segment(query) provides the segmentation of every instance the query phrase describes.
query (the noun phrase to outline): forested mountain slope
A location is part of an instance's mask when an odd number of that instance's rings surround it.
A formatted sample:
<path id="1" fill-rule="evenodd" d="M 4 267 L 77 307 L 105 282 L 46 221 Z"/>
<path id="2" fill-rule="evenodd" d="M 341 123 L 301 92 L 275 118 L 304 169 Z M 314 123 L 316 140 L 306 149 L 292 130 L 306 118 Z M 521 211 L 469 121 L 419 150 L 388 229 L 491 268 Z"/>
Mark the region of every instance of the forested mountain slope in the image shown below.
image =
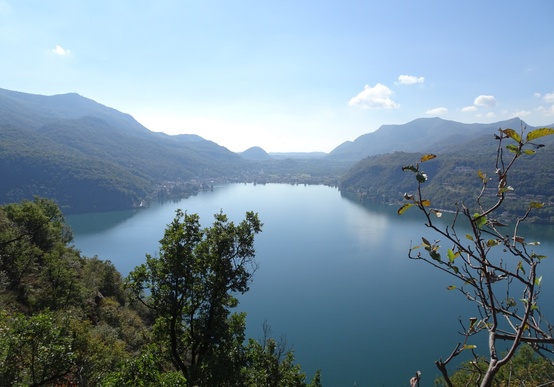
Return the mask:
<path id="1" fill-rule="evenodd" d="M 496 195 L 494 175 L 498 144 L 493 135 L 498 131 L 492 131 L 488 134 L 462 144 L 445 146 L 438 152 L 433 152 L 439 157 L 426 163 L 422 167 L 429 179 L 424 186 L 427 198 L 431 199 L 433 207 L 451 210 L 455 210 L 455 203 L 466 203 L 469 207 L 475 204 L 474 200 L 482 186 L 478 171 L 482 171 L 492 178 L 491 189 L 485 195 Z M 405 192 L 413 192 L 417 186 L 413 174 L 402 172 L 402 166 L 416 163 L 424 152 L 396 152 L 387 154 L 368 157 L 358 162 L 343 177 L 340 184 L 341 191 L 346 194 L 354 194 L 367 201 L 390 203 L 400 203 Z M 535 221 L 554 222 L 554 171 L 551 166 L 554 155 L 554 140 L 551 136 L 540 140 L 544 147 L 538 148 L 536 155 L 527 155 L 519 160 L 514 169 L 508 182 L 514 189 L 510 194 L 510 198 L 523 200 L 508 200 L 505 207 L 513 213 L 521 212 L 526 204 L 533 200 L 547 203 L 547 207 L 536 213 Z M 504 148 L 506 159 L 510 158 L 509 152 Z"/>
<path id="2" fill-rule="evenodd" d="M 245 166 L 245 160 L 223 147 L 194 135 L 170 136 L 149 131 L 130 116 L 75 94 L 48 96 L 33 95 L 0 89 L 0 181 L 0 203 L 15 202 L 25 199 L 30 199 L 35 195 L 54 198 L 66 212 L 80 212 L 129 208 L 136 205 L 155 190 L 157 185 L 169 181 L 174 182 L 213 178 L 240 173 Z"/>

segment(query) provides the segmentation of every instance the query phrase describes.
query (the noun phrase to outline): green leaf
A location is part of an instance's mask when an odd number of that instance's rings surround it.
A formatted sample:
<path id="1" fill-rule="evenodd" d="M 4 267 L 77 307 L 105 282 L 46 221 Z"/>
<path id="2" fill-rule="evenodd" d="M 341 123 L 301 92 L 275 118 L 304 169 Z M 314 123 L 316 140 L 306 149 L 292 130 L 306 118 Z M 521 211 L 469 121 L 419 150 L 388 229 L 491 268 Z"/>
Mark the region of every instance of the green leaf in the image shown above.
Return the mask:
<path id="1" fill-rule="evenodd" d="M 436 158 L 437 156 L 433 154 L 425 154 L 425 155 L 421 157 L 420 161 L 423 162 Z"/>
<path id="2" fill-rule="evenodd" d="M 455 274 L 459 274 L 459 268 L 456 266 L 452 265 L 451 267 L 452 269 L 455 273 Z"/>
<path id="3" fill-rule="evenodd" d="M 542 276 L 541 276 L 535 279 L 535 285 L 540 287 L 542 282 Z"/>
<path id="4" fill-rule="evenodd" d="M 540 260 L 547 258 L 547 256 L 543 255 L 539 255 L 533 252 L 530 256 L 531 258 Z M 536 242 L 534 243 L 538 243 L 540 242 Z"/>
<path id="5" fill-rule="evenodd" d="M 416 203 L 420 204 L 422 206 L 429 207 L 431 204 L 430 200 L 422 200 Z"/>
<path id="6" fill-rule="evenodd" d="M 523 272 L 523 274 L 526 274 L 526 272 L 524 268 L 521 259 L 518 263 L 517 268 L 517 270 Z"/>
<path id="7" fill-rule="evenodd" d="M 398 215 L 399 215 L 403 214 L 406 210 L 414 205 L 415 204 L 409 203 L 407 203 L 405 204 L 397 210 Z"/>
<path id="8" fill-rule="evenodd" d="M 427 175 L 424 173 L 417 173 L 416 176 L 416 178 L 419 183 L 423 183 L 426 182 L 427 178 Z"/>
<path id="9" fill-rule="evenodd" d="M 430 257 L 434 260 L 441 262 L 441 256 L 439 252 L 435 250 L 431 250 L 429 253 Z"/>
<path id="10" fill-rule="evenodd" d="M 532 131 L 527 134 L 526 139 L 527 142 L 546 136 L 554 134 L 554 129 L 548 128 L 540 128 Z"/>
<path id="11" fill-rule="evenodd" d="M 468 234 L 466 234 L 466 238 L 472 241 L 474 241 L 474 239 L 472 235 Z"/>
<path id="12" fill-rule="evenodd" d="M 447 255 L 449 259 L 450 263 L 453 263 L 455 259 L 456 258 L 461 255 L 460 254 L 459 252 L 454 253 L 452 249 L 448 249 L 447 251 Z"/>
<path id="13" fill-rule="evenodd" d="M 447 290 L 455 290 L 456 288 L 456 286 L 455 285 L 451 285 L 447 287 Z"/>
<path id="14" fill-rule="evenodd" d="M 505 147 L 510 151 L 510 152 L 518 154 L 520 153 L 519 147 L 513 144 L 510 144 Z"/>
<path id="15" fill-rule="evenodd" d="M 521 143 L 521 138 L 520 136 L 515 130 L 511 129 L 508 128 L 501 131 L 505 134 L 505 135 L 515 140 L 516 142 Z"/>
<path id="16" fill-rule="evenodd" d="M 427 246 L 431 246 L 431 244 L 426 238 L 422 237 L 421 239 L 422 239 L 423 244 Z"/>
<path id="17" fill-rule="evenodd" d="M 412 165 L 402 166 L 402 171 L 410 171 L 415 173 L 418 172 L 418 168 L 416 168 L 416 167 Z"/>
<path id="18" fill-rule="evenodd" d="M 544 207 L 544 203 L 536 202 L 537 201 L 534 201 L 530 202 L 530 207 L 533 208 L 539 209 L 540 208 Z"/>
<path id="19" fill-rule="evenodd" d="M 536 153 L 536 151 L 532 149 L 526 149 L 522 151 L 524 152 L 522 153 L 528 154 L 526 155 L 531 155 Z"/>
<path id="20" fill-rule="evenodd" d="M 487 221 L 486 217 L 478 213 L 475 213 L 473 216 L 474 221 L 475 221 L 478 228 L 480 229 L 485 225 Z"/>
<path id="21" fill-rule="evenodd" d="M 491 247 L 496 246 L 500 243 L 499 242 L 497 239 L 491 239 L 487 240 L 487 247 Z"/>
<path id="22" fill-rule="evenodd" d="M 463 350 L 470 349 L 474 349 L 478 347 L 475 345 L 464 344 L 463 348 L 462 348 Z"/>

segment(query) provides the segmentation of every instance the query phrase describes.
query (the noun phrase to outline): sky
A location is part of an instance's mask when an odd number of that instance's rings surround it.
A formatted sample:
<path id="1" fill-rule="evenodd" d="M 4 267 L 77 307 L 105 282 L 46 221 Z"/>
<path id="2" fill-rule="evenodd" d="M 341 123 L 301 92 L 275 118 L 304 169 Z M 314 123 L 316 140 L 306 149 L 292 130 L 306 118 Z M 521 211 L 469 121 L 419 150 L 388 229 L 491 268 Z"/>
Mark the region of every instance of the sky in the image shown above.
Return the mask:
<path id="1" fill-rule="evenodd" d="M 554 124 L 554 0 L 515 1 L 389 0 L 276 0 L 0 0 L 0 88 L 35 94 L 50 95 L 74 92 L 131 115 L 153 132 L 197 134 L 238 153 L 256 145 L 269 152 L 327 152 L 385 124 L 403 124 L 420 117 L 437 117 L 467 123 L 488 123 L 518 117 L 533 126 Z"/>

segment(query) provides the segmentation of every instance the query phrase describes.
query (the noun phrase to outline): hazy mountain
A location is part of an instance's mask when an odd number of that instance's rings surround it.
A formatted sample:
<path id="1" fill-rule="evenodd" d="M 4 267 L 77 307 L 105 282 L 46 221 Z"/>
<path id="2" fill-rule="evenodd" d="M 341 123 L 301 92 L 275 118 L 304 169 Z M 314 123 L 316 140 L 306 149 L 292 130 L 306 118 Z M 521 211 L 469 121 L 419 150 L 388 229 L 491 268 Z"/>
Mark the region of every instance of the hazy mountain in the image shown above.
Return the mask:
<path id="1" fill-rule="evenodd" d="M 35 95 L 0 89 L 0 203 L 30 199 L 35 195 L 54 198 L 66 212 L 110 210 L 133 207 L 158 189 L 171 194 L 181 194 L 183 188 L 211 179 L 232 178 L 237 181 L 306 182 L 336 184 L 337 178 L 356 162 L 364 158 L 344 176 L 342 188 L 356 192 L 385 190 L 390 193 L 398 183 L 395 159 L 406 158 L 397 153 L 381 158 L 367 156 L 397 152 L 428 152 L 458 155 L 454 158 L 459 165 L 479 159 L 489 160 L 494 142 L 493 135 L 499 127 L 519 129 L 524 123 L 517 119 L 489 124 L 465 124 L 434 118 L 423 118 L 401 125 L 384 125 L 375 132 L 363 135 L 354 141 L 341 144 L 328 155 L 321 152 L 268 153 L 258 147 L 251 148 L 239 155 L 213 142 L 194 134 L 185 134 L 173 136 L 150 131 L 130 116 L 74 93 L 51 96 Z M 542 186 L 551 176 L 545 171 L 546 180 L 527 179 L 536 187 Z M 551 144 L 554 139 L 548 138 L 544 143 Z"/>
<path id="2" fill-rule="evenodd" d="M 246 162 L 239 156 L 223 147 L 194 135 L 171 136 L 150 131 L 128 115 L 75 94 L 44 96 L 28 94 L 0 89 L 0 193 L 0 202 L 17 201 L 37 195 L 55 198 L 68 211 L 90 211 L 128 208 L 138 203 L 160 183 L 167 181 L 187 181 L 200 178 L 213 178 L 240 173 Z"/>
<path id="3" fill-rule="evenodd" d="M 250 160 L 260 161 L 263 160 L 270 160 L 271 156 L 264 150 L 260 147 L 255 146 L 248 149 L 244 151 L 239 153 L 243 158 Z"/>
<path id="4" fill-rule="evenodd" d="M 498 128 L 512 128 L 517 130 L 521 128 L 522 122 L 519 118 L 488 124 L 467 124 L 436 118 L 421 118 L 401 125 L 383 125 L 376 131 L 362 135 L 355 140 L 345 142 L 330 152 L 329 157 L 338 159 L 359 160 L 369 156 L 400 151 L 407 152 L 438 152 L 454 145 L 457 146 L 481 136 L 495 133 Z"/>
<path id="5" fill-rule="evenodd" d="M 421 167 L 430 179 L 424 186 L 425 197 L 430 199 L 434 207 L 454 210 L 454 204 L 463 202 L 470 206 L 474 205 L 482 187 L 482 181 L 477 174 L 479 170 L 493 179 L 489 186 L 495 198 L 494 186 L 499 179 L 495 174 L 495 162 L 497 157 L 498 143 L 494 136 L 499 126 L 504 127 L 504 123 L 496 123 L 486 134 L 480 133 L 469 139 L 465 136 L 455 137 L 457 142 L 442 140 L 434 143 L 430 140 L 431 147 L 425 150 L 414 149 L 410 152 L 398 152 L 369 156 L 357 162 L 341 177 L 340 190 L 346 194 L 352 194 L 371 202 L 399 203 L 402 199 L 404 192 L 414 193 L 417 183 L 413 173 L 402 172 L 402 166 L 416 164 L 423 153 L 430 151 L 439 157 L 427 162 Z M 554 156 L 554 135 L 537 139 L 535 143 L 545 145 L 536 149 L 536 155 L 523 155 L 512 170 L 508 183 L 514 190 L 510 192 L 511 199 L 520 199 L 507 201 L 504 208 L 521 214 L 532 199 L 549 204 L 534 215 L 534 220 L 550 223 L 554 223 L 554 174 L 551 167 Z M 504 147 L 514 141 L 506 139 L 502 147 L 506 163 L 513 155 Z M 514 126 L 512 121 L 507 126 L 520 129 L 520 124 Z M 536 128 L 528 126 L 527 132 Z M 554 124 L 540 127 L 554 127 Z"/>

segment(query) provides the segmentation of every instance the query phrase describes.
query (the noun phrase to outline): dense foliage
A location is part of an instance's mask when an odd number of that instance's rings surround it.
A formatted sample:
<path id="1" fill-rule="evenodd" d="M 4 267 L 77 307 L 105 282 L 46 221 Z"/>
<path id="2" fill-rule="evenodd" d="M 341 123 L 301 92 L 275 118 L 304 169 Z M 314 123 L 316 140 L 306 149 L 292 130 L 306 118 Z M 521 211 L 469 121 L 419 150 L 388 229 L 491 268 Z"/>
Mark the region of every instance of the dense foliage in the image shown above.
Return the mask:
<path id="1" fill-rule="evenodd" d="M 253 262 L 253 234 L 262 227 L 255 215 L 249 214 L 245 222 L 235 226 L 220 213 L 213 228 L 201 229 L 196 215 L 188 215 L 187 222 L 182 222 L 184 214 L 180 213 L 169 226 L 161 243 L 160 257 L 147 257 L 147 263 L 138 267 L 130 278 L 131 289 L 127 287 L 121 275 L 109 261 L 84 257 L 71 245 L 72 235 L 58 206 L 50 200 L 35 198 L 35 200 L 0 206 L 0 386 L 51 386 L 55 385 L 104 386 L 140 385 L 147 386 L 188 386 L 192 376 L 198 386 L 218 385 L 253 386 L 277 386 L 281 379 L 288 386 L 306 386 L 305 376 L 294 362 L 293 353 L 287 350 L 275 350 L 275 340 L 266 336 L 262 341 L 246 340 L 244 333 L 245 314 L 234 314 L 229 311 L 237 302 L 232 293 L 246 291 L 251 272 L 239 262 Z M 196 279 L 176 300 L 169 286 L 179 281 L 177 276 L 171 277 L 172 270 L 179 267 Z M 186 229 L 190 237 L 197 242 L 188 260 L 180 261 L 181 255 L 176 255 L 171 263 L 167 259 L 179 249 L 188 250 L 175 238 Z M 150 269 L 160 276 L 148 279 L 151 297 L 142 295 L 140 303 L 135 298 L 139 283 Z M 169 312 L 176 301 L 182 303 L 193 320 L 171 320 Z M 176 360 L 175 353 L 185 366 L 190 368 L 189 382 Z M 196 361 L 191 363 L 192 345 L 197 345 Z M 318 373 L 310 385 L 319 386 Z M 239 265 L 227 266 L 232 260 Z M 172 339 L 178 344 L 172 347 Z"/>
<path id="2" fill-rule="evenodd" d="M 512 359 L 499 371 L 495 377 L 494 382 L 494 387 L 523 386 L 550 386 L 554 381 L 554 367 L 551 361 L 536 354 L 530 345 L 522 345 Z M 452 376 L 451 381 L 454 386 L 468 386 L 475 385 L 478 380 L 479 376 L 485 372 L 487 368 L 487 361 L 484 358 L 463 362 Z M 435 381 L 435 386 L 447 386 L 444 378 L 440 378 Z"/>

